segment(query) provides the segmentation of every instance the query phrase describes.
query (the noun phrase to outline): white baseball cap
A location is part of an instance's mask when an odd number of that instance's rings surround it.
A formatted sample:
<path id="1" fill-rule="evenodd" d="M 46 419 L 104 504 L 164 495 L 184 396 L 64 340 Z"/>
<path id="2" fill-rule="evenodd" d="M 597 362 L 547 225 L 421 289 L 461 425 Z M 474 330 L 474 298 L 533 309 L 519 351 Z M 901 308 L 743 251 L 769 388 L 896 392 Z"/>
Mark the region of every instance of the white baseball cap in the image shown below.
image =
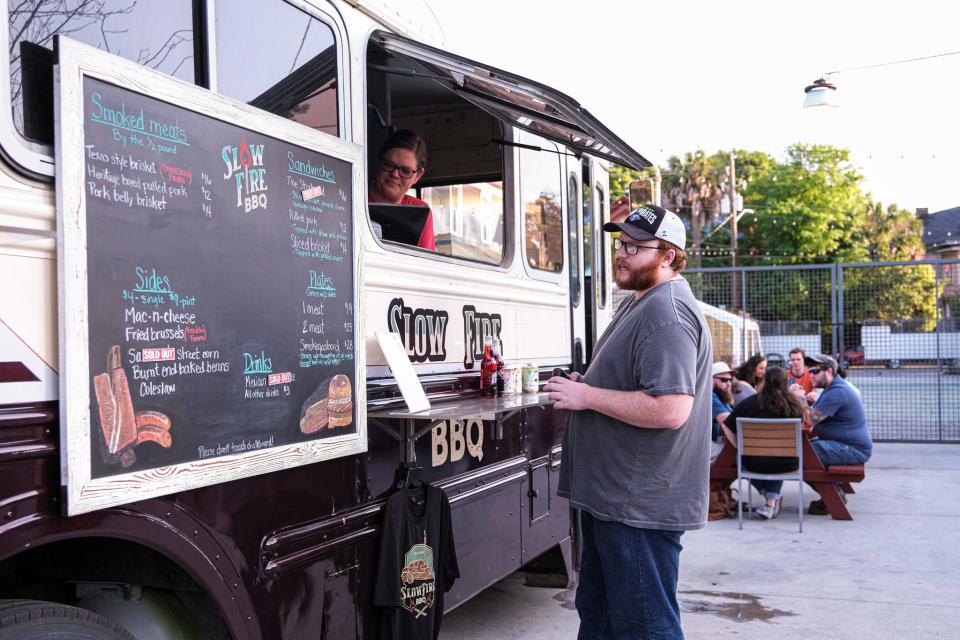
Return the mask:
<path id="1" fill-rule="evenodd" d="M 682 249 L 685 249 L 686 233 L 684 224 L 678 215 L 657 205 L 647 204 L 631 211 L 621 223 L 609 222 L 603 225 L 603 230 L 609 232 L 618 231 L 637 241 L 656 239 L 662 239 Z"/>
<path id="2" fill-rule="evenodd" d="M 724 374 L 728 373 L 732 373 L 732 371 L 726 362 L 719 361 L 713 363 L 712 368 L 712 375 L 715 376 Z"/>

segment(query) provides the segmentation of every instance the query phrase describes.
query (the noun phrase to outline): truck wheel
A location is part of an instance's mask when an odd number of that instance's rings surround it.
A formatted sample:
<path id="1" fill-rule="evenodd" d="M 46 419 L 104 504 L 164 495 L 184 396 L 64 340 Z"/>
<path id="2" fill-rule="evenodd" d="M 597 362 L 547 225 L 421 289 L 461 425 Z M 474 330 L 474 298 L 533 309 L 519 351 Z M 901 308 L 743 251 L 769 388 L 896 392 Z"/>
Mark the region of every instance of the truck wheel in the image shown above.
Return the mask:
<path id="1" fill-rule="evenodd" d="M 137 640 L 124 629 L 106 618 L 90 611 L 57 603 L 32 600 L 0 600 L 0 640 Z"/>

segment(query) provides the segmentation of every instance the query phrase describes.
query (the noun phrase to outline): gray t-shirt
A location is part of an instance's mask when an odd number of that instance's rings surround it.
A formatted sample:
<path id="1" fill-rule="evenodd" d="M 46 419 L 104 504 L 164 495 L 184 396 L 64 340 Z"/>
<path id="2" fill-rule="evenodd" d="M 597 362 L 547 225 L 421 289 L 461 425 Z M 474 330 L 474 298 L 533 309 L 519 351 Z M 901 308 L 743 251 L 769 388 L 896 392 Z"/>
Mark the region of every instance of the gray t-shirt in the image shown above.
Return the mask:
<path id="1" fill-rule="evenodd" d="M 591 410 L 569 412 L 557 493 L 570 499 L 571 506 L 584 510 L 597 518 L 641 528 L 683 531 L 705 527 L 707 514 L 710 441 L 712 345 L 709 330 L 686 280 L 674 279 L 651 289 L 638 301 L 631 297 L 624 301 L 616 317 L 599 340 L 584 382 L 600 388 L 628 391 L 642 390 L 652 396 L 681 394 L 694 396 L 693 408 L 687 422 L 678 430 L 638 428 Z"/>
<path id="2" fill-rule="evenodd" d="M 742 400 L 757 394 L 757 392 L 753 386 L 746 382 L 742 381 L 735 381 L 732 390 L 733 401 L 732 403 L 735 408 Z"/>

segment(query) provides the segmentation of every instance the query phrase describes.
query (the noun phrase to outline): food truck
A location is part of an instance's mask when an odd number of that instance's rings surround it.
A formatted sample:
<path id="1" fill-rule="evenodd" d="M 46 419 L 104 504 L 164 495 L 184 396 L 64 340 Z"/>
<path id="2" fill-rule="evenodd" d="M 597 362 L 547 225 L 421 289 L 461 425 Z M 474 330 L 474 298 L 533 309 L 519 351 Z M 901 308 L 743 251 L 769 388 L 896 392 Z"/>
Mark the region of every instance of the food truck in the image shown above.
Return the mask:
<path id="1" fill-rule="evenodd" d="M 484 338 L 499 338 L 507 365 L 535 365 L 542 382 L 555 367 L 583 371 L 613 311 L 610 248 L 598 229 L 609 214 L 607 167 L 613 162 L 640 169 L 650 163 L 568 96 L 534 81 L 454 54 L 424 3 L 371 0 L 170 0 L 163 3 L 10 1 L 0 8 L 6 19 L 0 131 L 0 631 L 27 636 L 34 621 L 85 638 L 146 637 L 260 638 L 373 637 L 378 619 L 372 603 L 381 507 L 411 474 L 444 490 L 450 501 L 460 575 L 445 601 L 448 610 L 546 552 L 562 558 L 573 580 L 576 536 L 567 503 L 555 495 L 564 417 L 541 392 L 482 400 L 477 391 Z M 431 207 L 437 250 L 413 247 L 371 218 L 367 185 L 380 164 L 377 150 L 392 130 L 413 129 L 428 142 L 429 160 L 415 193 Z M 393 370 L 409 367 L 431 408 L 412 412 Z M 403 367 L 389 366 L 382 347 L 391 334 L 399 337 Z"/>

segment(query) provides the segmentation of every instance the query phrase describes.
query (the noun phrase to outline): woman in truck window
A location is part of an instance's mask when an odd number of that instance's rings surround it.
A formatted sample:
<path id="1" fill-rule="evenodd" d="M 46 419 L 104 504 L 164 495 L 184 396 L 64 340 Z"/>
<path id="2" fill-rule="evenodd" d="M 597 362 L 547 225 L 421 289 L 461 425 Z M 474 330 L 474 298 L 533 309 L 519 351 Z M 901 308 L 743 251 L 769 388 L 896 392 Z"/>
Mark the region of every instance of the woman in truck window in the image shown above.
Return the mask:
<path id="1" fill-rule="evenodd" d="M 369 202 L 420 206 L 429 208 L 429 204 L 422 200 L 406 194 L 423 176 L 427 158 L 427 151 L 425 141 L 413 131 L 401 129 L 390 134 L 380 149 L 378 170 L 369 187 Z M 417 244 L 421 248 L 435 250 L 432 210 L 427 216 Z"/>

